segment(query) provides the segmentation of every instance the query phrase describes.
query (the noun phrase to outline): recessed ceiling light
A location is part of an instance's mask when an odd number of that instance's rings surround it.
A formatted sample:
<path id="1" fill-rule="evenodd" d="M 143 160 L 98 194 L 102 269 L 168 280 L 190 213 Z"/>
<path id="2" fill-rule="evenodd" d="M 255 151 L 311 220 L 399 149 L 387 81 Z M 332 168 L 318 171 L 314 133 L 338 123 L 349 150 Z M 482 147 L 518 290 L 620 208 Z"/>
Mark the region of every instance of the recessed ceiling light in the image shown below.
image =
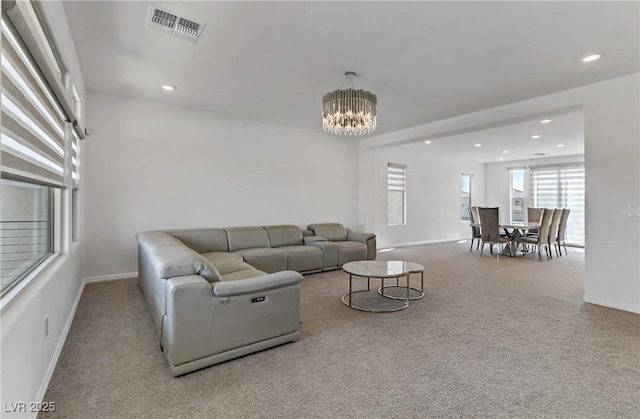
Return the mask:
<path id="1" fill-rule="evenodd" d="M 586 56 L 582 58 L 582 62 L 592 62 L 598 60 L 600 57 L 601 59 L 601 54 L 595 53 L 596 54 L 591 54 Z"/>
<path id="2" fill-rule="evenodd" d="M 474 144 L 474 147 L 480 147 L 483 145 L 481 143 L 478 143 Z"/>
<path id="3" fill-rule="evenodd" d="M 564 147 L 564 144 L 557 144 L 557 147 Z"/>
<path id="4" fill-rule="evenodd" d="M 551 122 L 553 120 L 549 119 L 544 119 L 539 121 L 541 122 L 540 123 L 546 124 Z"/>
<path id="5" fill-rule="evenodd" d="M 541 135 L 539 134 L 535 134 L 534 136 L 533 134 L 531 138 L 533 139 L 537 139 L 541 138 Z"/>
<path id="6" fill-rule="evenodd" d="M 162 85 L 161 88 L 167 91 L 171 91 L 175 90 L 175 86 L 169 85 Z"/>
<path id="7" fill-rule="evenodd" d="M 503 150 L 502 153 L 504 154 L 508 154 L 509 152 L 509 150 Z"/>
<path id="8" fill-rule="evenodd" d="M 429 140 L 424 141 L 425 144 L 431 144 L 431 141 Z"/>
<path id="9" fill-rule="evenodd" d="M 498 160 L 504 160 L 504 157 L 499 157 Z"/>

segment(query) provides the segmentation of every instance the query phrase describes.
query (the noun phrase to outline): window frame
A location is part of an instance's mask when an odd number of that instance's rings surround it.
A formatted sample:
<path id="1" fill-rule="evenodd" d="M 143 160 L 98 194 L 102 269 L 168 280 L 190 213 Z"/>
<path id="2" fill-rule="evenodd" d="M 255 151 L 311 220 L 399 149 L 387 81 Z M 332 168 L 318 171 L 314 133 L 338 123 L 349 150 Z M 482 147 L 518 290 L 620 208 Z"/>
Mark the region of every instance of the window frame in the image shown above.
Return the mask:
<path id="1" fill-rule="evenodd" d="M 462 173 L 460 179 L 460 189 L 461 193 L 460 200 L 460 205 L 461 213 L 460 211 L 461 222 L 470 222 L 470 218 L 469 211 L 472 205 L 472 180 L 474 175 L 469 173 Z M 461 195 L 466 192 L 463 189 L 463 182 L 465 177 L 469 178 L 468 182 L 469 186 L 468 196 L 467 211 L 464 211 L 464 203 L 462 200 L 465 198 Z"/>
<path id="2" fill-rule="evenodd" d="M 527 193 L 526 186 L 527 183 L 525 178 L 526 174 L 526 167 L 514 167 L 509 169 L 509 194 L 510 198 L 509 209 L 510 220 L 512 223 L 517 222 L 523 222 L 526 218 L 525 212 L 526 212 Z M 523 195 L 522 200 L 522 220 L 516 220 L 514 217 L 514 200 L 520 198 L 514 198 L 513 189 L 514 191 L 513 178 L 515 171 L 522 171 L 522 185 L 523 189 L 522 191 Z"/>
<path id="3" fill-rule="evenodd" d="M 19 180 L 2 178 L 0 182 L 10 182 L 16 184 L 34 185 L 39 187 L 46 188 L 47 202 L 46 214 L 47 216 L 47 233 L 46 231 L 47 245 L 46 252 L 40 257 L 34 258 L 29 267 L 21 272 L 19 276 L 5 287 L 0 287 L 0 297 L 7 295 L 20 284 L 24 283 L 27 278 L 31 277 L 33 273 L 54 255 L 58 253 L 57 245 L 60 227 L 60 224 L 57 215 L 59 213 L 59 198 L 55 188 L 50 186 Z M 5 221 L 0 218 L 0 242 L 2 234 L 2 225 Z M 4 254 L 0 246 L 0 261 Z M 25 222 L 29 220 L 20 220 L 20 222 Z"/>
<path id="4" fill-rule="evenodd" d="M 387 163 L 387 226 L 399 226 L 407 224 L 407 204 L 406 206 L 407 198 L 407 165 L 395 163 Z M 402 219 L 399 223 L 391 219 L 391 211 L 389 211 L 389 205 L 391 201 L 391 192 L 402 192 Z M 390 176 L 394 170 L 397 171 L 401 171 L 401 186 L 397 185 L 392 185 L 391 182 Z"/>
<path id="5" fill-rule="evenodd" d="M 38 257 L 18 261 L 32 264 L 18 275 L 0 291 L 0 310 L 8 306 L 38 277 L 43 274 L 56 258 L 68 252 L 68 246 L 63 246 L 64 239 L 72 233 L 68 219 L 69 213 L 77 211 L 66 203 L 70 188 L 77 184 L 69 180 L 73 171 L 78 172 L 79 158 L 76 154 L 76 167 L 72 166 L 69 143 L 75 141 L 79 149 L 79 139 L 84 138 L 84 133 L 76 126 L 78 122 L 73 112 L 80 112 L 82 104 L 78 101 L 72 110 L 68 104 L 68 71 L 55 62 L 55 52 L 48 33 L 36 31 L 17 31 L 16 20 L 31 22 L 33 3 L 20 1 L 12 11 L 2 10 L 2 76 L 11 81 L 13 88 L 6 96 L 3 92 L 2 108 L 11 110 L 9 122 L 14 121 L 10 126 L 3 117 L 2 131 L 3 153 L 7 152 L 14 157 L 12 165 L 7 165 L 0 176 L 4 180 L 21 184 L 31 184 L 46 188 L 47 202 L 46 212 L 48 228 L 46 235 L 46 245 L 45 254 L 24 252 Z M 22 238 L 32 242 L 24 244 L 32 247 L 36 241 L 28 234 L 33 234 L 33 229 Z M 34 200 L 32 218 L 37 218 L 37 201 Z M 22 240 L 6 240 L 5 245 L 19 244 Z M 44 167 L 49 173 L 37 170 Z M 73 92 L 77 97 L 77 90 L 73 85 Z M 40 24 L 36 20 L 35 26 L 40 29 Z M 53 178 L 49 172 L 55 172 Z M 53 162 L 54 167 L 46 161 Z M 30 167 L 25 163 L 33 163 Z"/>

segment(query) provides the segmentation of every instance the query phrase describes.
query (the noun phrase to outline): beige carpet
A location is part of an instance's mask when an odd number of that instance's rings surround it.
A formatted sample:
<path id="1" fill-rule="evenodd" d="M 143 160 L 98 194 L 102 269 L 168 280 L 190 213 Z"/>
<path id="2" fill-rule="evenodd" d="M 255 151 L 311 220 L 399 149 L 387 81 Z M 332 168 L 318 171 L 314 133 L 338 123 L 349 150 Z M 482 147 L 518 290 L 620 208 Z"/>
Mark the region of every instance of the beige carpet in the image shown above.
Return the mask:
<path id="1" fill-rule="evenodd" d="M 413 303 L 407 310 L 385 314 L 364 313 L 346 308 L 340 300 L 347 288 L 347 275 L 341 271 L 306 276 L 302 283 L 301 340 L 175 378 L 171 376 L 159 346 L 147 308 L 135 279 L 92 284 L 86 287 L 68 338 L 44 400 L 56 402 L 57 411 L 40 417 L 255 418 L 393 418 L 397 417 L 470 418 L 640 418 L 639 315 L 583 303 L 584 254 L 570 248 L 568 256 L 538 263 L 537 256 L 495 259 L 468 252 L 468 245 L 455 242 L 402 248 L 379 254 L 379 259 L 416 261 L 426 266 L 426 297 Z"/>

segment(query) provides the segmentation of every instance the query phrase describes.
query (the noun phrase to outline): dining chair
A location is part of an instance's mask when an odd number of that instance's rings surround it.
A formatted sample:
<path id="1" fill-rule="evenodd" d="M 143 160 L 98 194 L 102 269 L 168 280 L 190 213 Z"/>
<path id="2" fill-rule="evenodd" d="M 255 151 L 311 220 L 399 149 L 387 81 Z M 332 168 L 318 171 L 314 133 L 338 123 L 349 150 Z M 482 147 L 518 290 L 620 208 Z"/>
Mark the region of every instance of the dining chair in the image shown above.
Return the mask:
<path id="1" fill-rule="evenodd" d="M 472 235 L 470 251 L 471 252 L 473 248 L 474 240 L 478 239 L 477 240 L 477 246 L 476 250 L 478 250 L 481 240 L 480 227 L 471 225 L 471 229 Z M 476 205 L 469 208 L 470 223 L 473 224 L 479 223 L 479 218 L 477 209 Z"/>
<path id="2" fill-rule="evenodd" d="M 544 209 L 543 211 L 538 230 L 539 234 L 536 236 L 522 236 L 515 239 L 517 244 L 528 244 L 537 246 L 539 259 L 541 262 L 541 251 L 543 247 L 545 248 L 548 261 L 551 257 L 551 253 L 549 247 L 549 233 L 553 215 L 553 211 L 549 209 Z"/>
<path id="3" fill-rule="evenodd" d="M 558 251 L 557 245 L 557 241 L 559 226 L 560 221 L 562 213 L 562 209 L 553 209 L 552 220 L 549 229 L 549 246 L 553 246 L 555 250 L 557 256 L 559 256 Z M 550 258 L 553 258 L 552 254 Z"/>
<path id="4" fill-rule="evenodd" d="M 562 251 L 561 246 L 563 246 L 565 250 L 565 255 L 567 255 L 566 242 L 566 228 L 569 214 L 571 210 L 566 208 L 562 209 L 562 213 L 559 224 L 557 237 L 556 244 L 558 250 L 560 251 L 560 255 L 562 255 Z"/>
<path id="5" fill-rule="evenodd" d="M 511 239 L 500 234 L 499 219 L 499 207 L 492 207 L 488 208 L 478 207 L 479 219 L 480 219 L 481 245 L 481 250 L 480 255 L 482 257 L 485 243 L 490 245 L 490 253 L 493 254 L 493 244 L 502 246 L 502 252 L 504 243 L 509 243 Z M 498 261 L 500 252 L 496 252 Z"/>
<path id="6" fill-rule="evenodd" d="M 527 207 L 527 222 L 532 223 L 540 222 L 542 214 L 545 208 L 539 208 Z M 535 229 L 529 229 L 525 234 L 525 235 L 533 237 L 533 236 L 537 236 L 539 230 Z"/>

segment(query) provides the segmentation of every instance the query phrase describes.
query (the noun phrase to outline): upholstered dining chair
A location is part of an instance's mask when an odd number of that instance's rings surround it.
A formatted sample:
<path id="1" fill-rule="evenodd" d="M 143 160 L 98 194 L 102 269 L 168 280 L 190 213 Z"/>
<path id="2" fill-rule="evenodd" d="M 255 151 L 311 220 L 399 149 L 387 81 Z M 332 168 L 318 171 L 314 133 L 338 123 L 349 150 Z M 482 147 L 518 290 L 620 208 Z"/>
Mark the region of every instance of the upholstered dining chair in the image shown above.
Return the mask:
<path id="1" fill-rule="evenodd" d="M 537 246 L 539 259 L 541 262 L 541 248 L 545 248 L 548 260 L 551 258 L 549 246 L 549 231 L 553 215 L 553 210 L 548 209 L 544 209 L 538 230 L 538 236 L 522 236 L 515 239 L 516 243 L 521 244 L 528 244 Z"/>
<path id="2" fill-rule="evenodd" d="M 485 244 L 490 244 L 490 253 L 493 254 L 493 245 L 499 245 L 503 248 L 503 244 L 510 242 L 510 237 L 500 236 L 499 219 L 499 207 L 494 207 L 488 208 L 478 207 L 479 219 L 480 219 L 481 241 L 481 251 L 480 256 L 482 256 Z M 500 250 L 497 253 L 497 259 L 499 259 Z"/>
<path id="3" fill-rule="evenodd" d="M 566 228 L 569 214 L 571 210 L 566 208 L 562 209 L 562 213 L 559 224 L 556 242 L 557 249 L 560 251 L 560 255 L 562 255 L 562 251 L 561 246 L 563 246 L 565 250 L 565 255 L 567 255 L 566 242 Z"/>
<path id="4" fill-rule="evenodd" d="M 552 246 L 555 250 L 557 256 L 559 256 L 558 251 L 557 245 L 557 241 L 559 225 L 562 213 L 562 209 L 554 209 L 553 211 L 552 220 L 549 229 L 549 246 Z M 550 258 L 553 258 L 552 254 Z"/>
<path id="5" fill-rule="evenodd" d="M 527 207 L 527 222 L 532 223 L 540 223 L 542 214 L 545 208 L 539 208 Z M 537 236 L 539 230 L 535 229 L 531 229 L 524 233 L 525 235 L 533 237 L 533 236 Z"/>
<path id="6" fill-rule="evenodd" d="M 476 250 L 478 250 L 481 240 L 480 227 L 471 225 L 471 229 L 472 235 L 471 241 L 470 252 L 472 251 L 474 242 L 477 238 L 477 246 Z M 469 208 L 470 222 L 472 224 L 480 223 L 477 209 L 476 205 Z"/>

